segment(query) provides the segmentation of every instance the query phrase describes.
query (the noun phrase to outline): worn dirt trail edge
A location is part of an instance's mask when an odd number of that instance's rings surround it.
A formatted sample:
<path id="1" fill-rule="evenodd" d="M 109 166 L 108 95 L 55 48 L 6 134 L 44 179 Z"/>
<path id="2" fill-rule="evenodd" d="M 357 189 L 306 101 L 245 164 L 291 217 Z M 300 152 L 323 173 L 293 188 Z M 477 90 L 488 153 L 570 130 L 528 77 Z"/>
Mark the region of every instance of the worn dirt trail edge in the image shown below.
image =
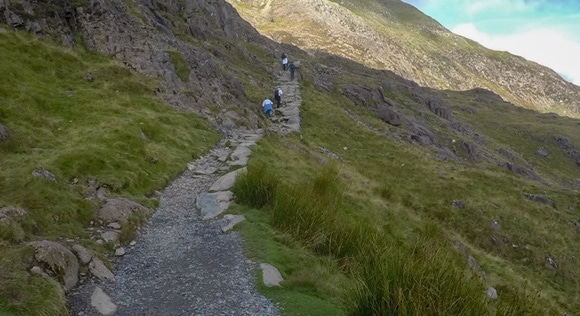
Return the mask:
<path id="1" fill-rule="evenodd" d="M 233 195 L 229 190 L 233 183 L 237 172 L 244 172 L 252 147 L 264 134 L 264 130 L 237 130 L 225 136 L 219 144 L 208 154 L 190 163 L 187 170 L 162 191 L 159 207 L 142 230 L 140 235 L 124 256 L 113 259 L 115 280 L 111 282 L 90 279 L 69 294 L 68 298 L 73 315 L 95 316 L 106 315 L 176 316 L 181 315 L 279 315 L 277 306 L 257 292 L 251 270 L 262 269 L 265 283 L 270 286 L 277 284 L 281 279 L 276 280 L 277 270 L 268 264 L 252 262 L 243 255 L 243 240 L 237 232 L 228 232 L 241 218 L 229 215 L 219 218 L 233 200 Z M 277 110 L 277 115 L 268 129 L 283 134 L 300 130 L 300 119 L 299 110 L 301 99 L 297 81 L 290 81 L 290 72 L 281 72 L 278 83 L 284 92 L 283 107 Z M 225 174 L 233 166 L 241 167 L 237 171 Z"/>

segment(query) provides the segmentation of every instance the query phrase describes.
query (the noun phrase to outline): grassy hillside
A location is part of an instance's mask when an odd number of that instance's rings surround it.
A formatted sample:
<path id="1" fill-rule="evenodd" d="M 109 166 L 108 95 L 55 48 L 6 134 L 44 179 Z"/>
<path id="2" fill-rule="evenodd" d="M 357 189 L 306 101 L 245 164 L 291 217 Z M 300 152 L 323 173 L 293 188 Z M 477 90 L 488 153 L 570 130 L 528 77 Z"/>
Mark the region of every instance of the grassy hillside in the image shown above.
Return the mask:
<path id="1" fill-rule="evenodd" d="M 154 97 L 155 81 L 135 74 L 106 58 L 88 52 L 81 48 L 66 50 L 21 32 L 3 31 L 0 35 L 0 74 L 0 122 L 12 130 L 12 138 L 0 144 L 0 207 L 18 207 L 26 211 L 26 216 L 0 219 L 0 314 L 29 315 L 66 315 L 66 306 L 58 285 L 27 271 L 33 266 L 32 253 L 26 242 L 45 239 L 80 243 L 98 253 L 104 253 L 108 249 L 94 243 L 85 229 L 95 220 L 96 202 L 86 199 L 88 180 L 94 180 L 110 189 L 111 195 L 131 198 L 152 207 L 158 202 L 147 195 L 165 185 L 184 169 L 187 162 L 209 150 L 219 137 L 208 125 L 193 114 L 178 113 Z M 55 174 L 56 182 L 34 177 L 31 173 L 39 166 Z M 126 227 L 123 233 L 125 237 L 130 236 L 132 228 Z M 92 81 L 85 78 L 90 72 Z"/>
<path id="2" fill-rule="evenodd" d="M 576 131 L 579 121 L 522 109 L 493 97 L 484 97 L 481 92 L 428 91 L 449 103 L 457 120 L 475 131 L 468 136 L 446 128 L 441 119 L 422 110 L 401 88 L 405 83 L 393 76 L 381 77 L 369 71 L 353 72 L 332 79 L 336 82 L 331 92 L 319 90 L 309 82 L 302 82 L 304 133 L 288 137 L 268 136 L 252 154 L 248 174 L 236 184 L 239 207 L 234 211 L 246 214 L 250 219 L 239 228 L 250 241 L 249 254 L 278 266 L 286 280 L 281 289 L 264 289 L 266 293 L 283 306 L 287 315 L 536 315 L 557 315 L 579 312 L 577 246 L 580 241 L 577 223 L 580 200 L 577 187 L 572 184 L 580 175 L 580 169 L 555 141 L 554 136 L 565 137 L 573 144 L 580 144 Z M 403 127 L 393 127 L 380 120 L 367 108 L 357 106 L 340 92 L 344 86 L 355 83 L 380 84 L 386 81 L 393 85 L 384 92 L 394 97 L 407 115 L 426 122 L 441 138 L 456 139 L 448 145 L 460 155 L 459 140 L 478 138 L 481 151 L 496 158 L 475 162 L 466 159 L 441 161 L 436 158 L 437 150 L 398 140 L 388 136 L 403 132 Z M 531 163 L 545 182 L 531 180 L 513 173 L 496 161 L 502 148 Z M 554 205 L 546 205 L 526 198 L 526 193 L 549 198 Z M 497 289 L 498 299 L 487 298 L 488 286 Z M 536 151 L 542 147 L 550 154 L 546 157 L 537 156 Z M 262 242 L 266 236 L 273 242 Z"/>

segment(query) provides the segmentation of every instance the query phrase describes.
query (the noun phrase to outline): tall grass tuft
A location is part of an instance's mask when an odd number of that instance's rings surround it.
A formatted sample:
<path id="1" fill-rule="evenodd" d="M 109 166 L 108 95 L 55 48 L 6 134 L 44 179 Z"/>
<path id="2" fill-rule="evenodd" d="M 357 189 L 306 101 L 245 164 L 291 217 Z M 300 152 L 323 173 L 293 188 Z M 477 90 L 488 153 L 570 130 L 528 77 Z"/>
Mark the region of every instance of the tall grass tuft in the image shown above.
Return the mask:
<path id="1" fill-rule="evenodd" d="M 482 287 L 478 281 L 467 275 L 457 268 L 463 266 L 458 257 L 447 248 L 437 243 L 435 239 L 424 236 L 417 236 L 412 248 L 405 247 L 401 244 L 381 242 L 367 245 L 364 255 L 360 257 L 360 264 L 357 276 L 360 286 L 356 293 L 355 303 L 350 315 L 485 315 L 488 311 Z"/>
<path id="2" fill-rule="evenodd" d="M 371 222 L 347 217 L 345 198 L 346 187 L 341 180 L 336 166 L 326 165 L 310 181 L 293 186 L 282 184 L 280 179 L 264 166 L 250 168 L 246 175 L 239 178 L 235 188 L 239 203 L 249 203 L 255 207 L 263 207 L 270 215 L 270 222 L 279 231 L 292 236 L 307 248 L 319 255 L 330 256 L 339 262 L 344 273 L 358 281 L 359 287 L 350 299 L 350 314 L 355 315 L 483 315 L 488 311 L 483 287 L 475 277 L 468 273 L 459 255 L 451 251 L 444 235 L 436 225 L 427 225 L 426 229 L 414 231 L 405 241 L 400 237 L 392 237 L 388 231 L 381 231 Z"/>
<path id="3" fill-rule="evenodd" d="M 257 208 L 261 208 L 271 204 L 273 200 L 280 183 L 279 177 L 268 169 L 266 165 L 249 164 L 247 173 L 237 176 L 236 183 L 232 190 L 236 196 L 238 203 L 243 204 Z"/>

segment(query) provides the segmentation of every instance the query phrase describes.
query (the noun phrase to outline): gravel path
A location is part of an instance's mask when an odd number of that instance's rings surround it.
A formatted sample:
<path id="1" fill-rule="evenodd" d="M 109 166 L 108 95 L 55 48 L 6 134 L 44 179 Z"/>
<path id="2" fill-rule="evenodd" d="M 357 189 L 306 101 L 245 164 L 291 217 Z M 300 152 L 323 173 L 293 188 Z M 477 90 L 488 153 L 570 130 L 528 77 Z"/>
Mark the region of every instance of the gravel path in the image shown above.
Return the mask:
<path id="1" fill-rule="evenodd" d="M 224 233 L 223 229 L 228 223 L 226 218 L 218 218 L 216 213 L 210 217 L 198 203 L 214 193 L 208 193 L 213 184 L 224 182 L 219 180 L 232 166 L 245 167 L 252 146 L 263 134 L 262 130 L 253 131 L 242 130 L 233 132 L 222 140 L 211 153 L 189 164 L 187 170 L 162 191 L 159 207 L 141 231 L 140 235 L 123 256 L 112 259 L 115 282 L 105 282 L 94 278 L 88 279 L 67 296 L 72 314 L 82 316 L 118 315 L 163 316 L 194 315 L 204 316 L 229 315 L 279 315 L 278 308 L 268 299 L 256 291 L 252 272 L 260 270 L 260 263 L 251 262 L 243 254 L 243 239 L 236 231 Z M 277 83 L 284 91 L 283 99 L 284 107 L 278 110 L 268 130 L 283 134 L 300 130 L 299 108 L 301 101 L 297 81 L 290 81 L 289 72 L 281 72 Z M 213 203 L 224 209 L 230 204 L 222 205 L 223 195 Z"/>
<path id="2" fill-rule="evenodd" d="M 69 301 L 73 315 L 100 315 L 109 314 L 106 309 L 97 310 L 91 297 L 99 287 L 110 298 L 117 310 L 110 315 L 168 316 L 173 315 L 279 315 L 275 305 L 256 291 L 251 270 L 258 268 L 258 264 L 247 261 L 242 252 L 244 242 L 237 232 L 222 233 L 222 227 L 227 224 L 225 219 L 203 220 L 196 206 L 196 199 L 206 193 L 215 180 L 232 165 L 244 165 L 225 144 L 245 146 L 253 144 L 262 135 L 258 132 L 248 132 L 234 135 L 225 139 L 209 154 L 191 163 L 189 169 L 162 191 L 159 207 L 143 229 L 134 246 L 130 247 L 126 255 L 113 260 L 115 278 L 114 282 L 89 281 L 69 295 Z"/>

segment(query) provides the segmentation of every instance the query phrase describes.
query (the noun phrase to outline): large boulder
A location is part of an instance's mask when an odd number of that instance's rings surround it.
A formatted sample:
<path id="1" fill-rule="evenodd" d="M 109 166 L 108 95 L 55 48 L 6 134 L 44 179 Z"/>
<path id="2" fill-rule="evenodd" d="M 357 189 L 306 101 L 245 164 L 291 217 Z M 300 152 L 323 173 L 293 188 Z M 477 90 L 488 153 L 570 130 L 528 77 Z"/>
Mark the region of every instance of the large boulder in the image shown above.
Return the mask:
<path id="1" fill-rule="evenodd" d="M 98 212 L 98 217 L 107 223 L 118 222 L 126 223 L 132 215 L 136 214 L 140 214 L 148 216 L 154 211 L 138 203 L 125 198 L 108 198 Z"/>
<path id="2" fill-rule="evenodd" d="M 35 249 L 34 258 L 45 266 L 51 273 L 54 276 L 63 283 L 66 290 L 70 290 L 74 288 L 78 282 L 79 263 L 75 254 L 65 246 L 59 243 L 46 240 L 28 243 Z"/>

